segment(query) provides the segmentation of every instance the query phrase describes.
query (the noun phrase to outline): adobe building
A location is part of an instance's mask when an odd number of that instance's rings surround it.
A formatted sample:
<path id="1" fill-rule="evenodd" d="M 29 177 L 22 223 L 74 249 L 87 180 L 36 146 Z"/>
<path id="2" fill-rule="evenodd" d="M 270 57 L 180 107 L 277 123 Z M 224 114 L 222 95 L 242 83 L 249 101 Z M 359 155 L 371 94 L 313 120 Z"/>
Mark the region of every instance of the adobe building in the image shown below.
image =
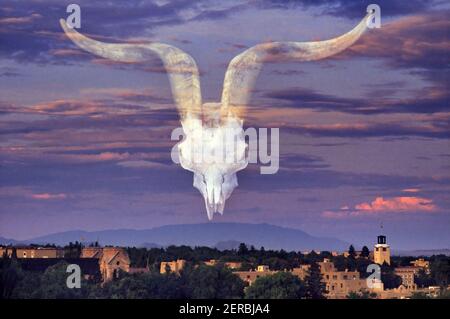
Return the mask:
<path id="1" fill-rule="evenodd" d="M 377 244 L 374 245 L 373 259 L 375 263 L 381 265 L 384 263 L 390 265 L 390 247 L 386 242 L 386 236 L 382 235 L 381 235 L 377 237 Z"/>
<path id="2" fill-rule="evenodd" d="M 24 246 L 15 247 L 7 246 L 2 246 L 0 249 L 0 259 L 6 253 L 8 257 L 11 257 L 14 249 L 16 250 L 16 254 L 18 259 L 25 258 L 64 258 L 64 249 L 55 247 L 38 247 L 30 246 L 32 247 Z"/>
<path id="3" fill-rule="evenodd" d="M 245 271 L 237 271 L 233 273 L 237 275 L 245 282 L 246 282 L 250 285 L 257 279 L 265 276 L 272 275 L 277 273 L 277 271 L 271 271 L 268 266 L 264 265 L 258 265 L 256 271 L 255 270 Z"/>
<path id="4" fill-rule="evenodd" d="M 160 273 L 162 274 L 166 274 L 167 272 L 179 274 L 184 268 L 186 264 L 186 260 L 181 259 L 177 259 L 179 260 L 166 262 L 161 262 L 160 267 Z"/>
<path id="5" fill-rule="evenodd" d="M 87 247 L 82 249 L 81 258 L 94 258 L 98 259 L 101 274 L 104 282 L 112 280 L 114 278 L 118 278 L 119 274 L 119 271 L 130 272 L 130 260 L 128 254 L 124 248 L 116 247 Z"/>
<path id="6" fill-rule="evenodd" d="M 242 266 L 242 262 L 221 262 L 218 260 L 214 259 L 210 259 L 210 260 L 203 262 L 208 266 L 214 266 L 220 263 L 223 263 L 224 266 L 232 270 L 236 270 L 241 268 Z"/>
<path id="7" fill-rule="evenodd" d="M 326 296 L 327 298 L 336 299 L 344 299 L 351 292 L 358 292 L 368 290 L 375 291 L 379 289 L 369 289 L 366 279 L 361 279 L 358 271 L 340 271 L 336 270 L 334 264 L 328 259 L 324 259 L 323 261 L 318 263 L 319 265 L 326 291 L 327 291 Z"/>
<path id="8" fill-rule="evenodd" d="M 305 280 L 305 279 L 309 272 L 309 270 L 311 266 L 309 264 L 305 264 L 303 265 L 299 265 L 301 266 L 292 269 L 291 273 L 296 276 L 300 278 L 301 280 Z"/>
<path id="9" fill-rule="evenodd" d="M 402 280 L 402 284 L 406 289 L 411 290 L 416 290 L 417 286 L 414 281 L 415 277 L 415 275 L 419 272 L 420 268 L 411 266 L 406 266 L 408 267 L 399 267 L 395 268 L 394 273 L 399 276 L 400 276 Z"/>
<path id="10" fill-rule="evenodd" d="M 423 259 L 424 258 L 420 258 L 416 260 L 410 262 L 413 267 L 416 267 L 422 269 L 428 274 L 430 273 L 430 262 Z"/>

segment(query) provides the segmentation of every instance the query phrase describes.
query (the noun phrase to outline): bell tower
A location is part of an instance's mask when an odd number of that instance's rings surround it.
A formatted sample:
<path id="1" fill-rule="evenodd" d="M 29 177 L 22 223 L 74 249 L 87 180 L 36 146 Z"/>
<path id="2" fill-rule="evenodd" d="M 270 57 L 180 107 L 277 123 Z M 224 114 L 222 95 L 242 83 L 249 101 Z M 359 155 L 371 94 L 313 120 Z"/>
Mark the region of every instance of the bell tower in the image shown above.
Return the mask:
<path id="1" fill-rule="evenodd" d="M 375 244 L 374 249 L 374 262 L 377 264 L 381 265 L 384 263 L 390 265 L 390 247 L 387 243 L 386 240 L 386 236 L 380 234 L 377 238 L 377 244 Z"/>

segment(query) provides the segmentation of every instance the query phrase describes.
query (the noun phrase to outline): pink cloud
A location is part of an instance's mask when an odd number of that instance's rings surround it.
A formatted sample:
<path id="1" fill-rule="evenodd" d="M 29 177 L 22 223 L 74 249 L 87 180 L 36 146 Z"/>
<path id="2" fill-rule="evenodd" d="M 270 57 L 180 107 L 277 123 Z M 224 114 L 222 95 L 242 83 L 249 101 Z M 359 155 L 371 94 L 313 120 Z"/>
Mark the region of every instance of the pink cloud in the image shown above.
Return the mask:
<path id="1" fill-rule="evenodd" d="M 33 22 L 33 20 L 37 19 L 42 18 L 42 15 L 35 13 L 34 13 L 29 16 L 17 17 L 9 17 L 0 19 L 0 24 L 9 24 L 7 25 L 16 24 L 25 24 Z"/>
<path id="2" fill-rule="evenodd" d="M 383 213 L 389 213 L 393 214 L 400 213 L 434 212 L 438 209 L 431 199 L 423 198 L 421 197 L 407 196 L 388 198 L 384 198 L 380 196 L 371 202 L 365 202 L 355 205 L 353 209 L 350 209 L 348 205 L 342 206 L 340 210 L 332 211 L 323 211 L 322 216 L 326 218 L 333 218 L 337 219 L 351 217 L 373 215 Z"/>
<path id="3" fill-rule="evenodd" d="M 59 199 L 63 199 L 67 198 L 67 195 L 63 193 L 54 194 L 48 193 L 39 193 L 37 194 L 33 194 L 30 196 L 34 199 L 41 200 L 48 200 Z"/>
<path id="4" fill-rule="evenodd" d="M 420 189 L 416 188 L 409 188 L 408 189 L 404 189 L 401 191 L 405 192 L 410 193 L 415 193 L 420 192 Z"/>
<path id="5" fill-rule="evenodd" d="M 405 212 L 428 211 L 432 211 L 436 210 L 436 206 L 433 203 L 431 199 L 429 199 L 418 197 L 396 197 L 389 199 L 385 199 L 382 197 L 378 197 L 370 203 L 362 203 L 355 206 L 355 210 L 366 212 Z"/>

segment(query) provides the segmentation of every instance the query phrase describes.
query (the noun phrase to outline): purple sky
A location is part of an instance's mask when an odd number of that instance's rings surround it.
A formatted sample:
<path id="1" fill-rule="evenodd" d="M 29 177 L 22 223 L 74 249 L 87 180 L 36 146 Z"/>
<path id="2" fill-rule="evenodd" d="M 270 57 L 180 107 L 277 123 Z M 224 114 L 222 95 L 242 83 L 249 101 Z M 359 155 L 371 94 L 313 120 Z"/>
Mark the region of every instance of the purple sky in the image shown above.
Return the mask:
<path id="1" fill-rule="evenodd" d="M 382 28 L 369 31 L 352 47 L 338 56 L 321 62 L 268 64 L 259 77 L 245 121 L 246 126 L 280 128 L 280 171 L 275 175 L 259 175 L 259 164 L 238 173 L 239 186 L 228 201 L 223 216 L 215 215 L 213 222 L 235 222 L 266 223 L 299 228 L 313 235 L 332 236 L 360 245 L 373 243 L 382 221 L 388 239 L 396 249 L 427 248 L 450 248 L 450 110 L 449 105 L 450 7 L 442 1 L 422 1 L 385 0 L 377 2 L 382 8 Z M 57 21 L 67 16 L 65 7 L 74 1 L 56 0 L 24 1 L 1 0 L 0 12 L 0 236 L 18 239 L 73 229 L 93 230 L 123 228 L 143 229 L 168 224 L 208 222 L 202 196 L 192 185 L 192 175 L 170 161 L 171 130 L 179 125 L 167 78 L 158 60 L 144 66 L 113 63 L 81 51 L 66 38 Z M 265 41 L 304 41 L 332 38 L 348 31 L 364 16 L 368 1 L 258 1 L 167 1 L 163 0 L 130 2 L 81 1 L 82 33 L 106 42 L 157 41 L 175 45 L 194 57 L 201 71 L 202 93 L 206 102 L 219 100 L 226 66 L 233 57 L 249 47 Z"/>

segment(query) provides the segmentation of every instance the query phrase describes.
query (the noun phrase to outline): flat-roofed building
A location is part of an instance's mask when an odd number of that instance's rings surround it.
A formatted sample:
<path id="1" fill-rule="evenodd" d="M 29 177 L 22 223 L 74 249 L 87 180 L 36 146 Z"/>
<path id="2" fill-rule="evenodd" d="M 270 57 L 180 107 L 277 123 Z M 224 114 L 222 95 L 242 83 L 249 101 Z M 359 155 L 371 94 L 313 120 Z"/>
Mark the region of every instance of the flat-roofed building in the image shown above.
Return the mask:
<path id="1" fill-rule="evenodd" d="M 204 264 L 210 266 L 214 266 L 220 264 L 222 264 L 226 267 L 233 270 L 238 269 L 240 269 L 242 266 L 242 262 L 232 261 L 227 262 L 223 262 L 219 260 L 214 259 L 210 259 L 210 260 L 204 262 Z"/>
<path id="2" fill-rule="evenodd" d="M 307 264 L 303 265 L 301 265 L 298 267 L 292 269 L 292 274 L 300 278 L 301 280 L 305 280 L 305 279 L 309 272 L 309 270 L 311 266 Z"/>
<path id="3" fill-rule="evenodd" d="M 368 287 L 365 279 L 361 279 L 359 272 L 355 271 L 327 271 L 322 273 L 323 279 L 327 293 L 326 294 L 328 298 L 339 299 L 347 298 L 345 297 L 351 292 L 358 292 L 368 290 Z"/>
<path id="4" fill-rule="evenodd" d="M 411 290 L 415 290 L 417 289 L 417 285 L 415 283 L 415 275 L 419 272 L 420 268 L 418 267 L 411 266 L 408 266 L 404 267 L 399 267 L 395 268 L 394 273 L 402 278 L 402 285 L 407 289 Z"/>
<path id="5" fill-rule="evenodd" d="M 17 258 L 64 258 L 64 249 L 57 247 L 42 247 L 26 246 L 22 246 L 14 247 L 8 246 L 6 247 L 0 247 L 0 258 L 4 256 L 5 252 L 8 257 L 10 258 L 15 248 Z"/>
<path id="6" fill-rule="evenodd" d="M 183 270 L 186 264 L 186 260 L 180 259 L 179 259 L 175 261 L 161 262 L 160 267 L 160 273 L 163 274 L 170 272 L 174 273 L 179 274 L 181 270 Z"/>
<path id="7" fill-rule="evenodd" d="M 423 269 L 428 275 L 430 272 L 430 262 L 422 258 L 420 258 L 418 259 L 410 262 L 410 263 L 413 267 L 417 267 Z"/>
<path id="8" fill-rule="evenodd" d="M 248 283 L 250 285 L 257 279 L 266 276 L 275 274 L 278 271 L 271 271 L 268 266 L 264 265 L 260 265 L 255 269 L 257 270 L 243 271 L 237 271 L 233 273 L 237 275 L 243 280 L 243 281 Z"/>

